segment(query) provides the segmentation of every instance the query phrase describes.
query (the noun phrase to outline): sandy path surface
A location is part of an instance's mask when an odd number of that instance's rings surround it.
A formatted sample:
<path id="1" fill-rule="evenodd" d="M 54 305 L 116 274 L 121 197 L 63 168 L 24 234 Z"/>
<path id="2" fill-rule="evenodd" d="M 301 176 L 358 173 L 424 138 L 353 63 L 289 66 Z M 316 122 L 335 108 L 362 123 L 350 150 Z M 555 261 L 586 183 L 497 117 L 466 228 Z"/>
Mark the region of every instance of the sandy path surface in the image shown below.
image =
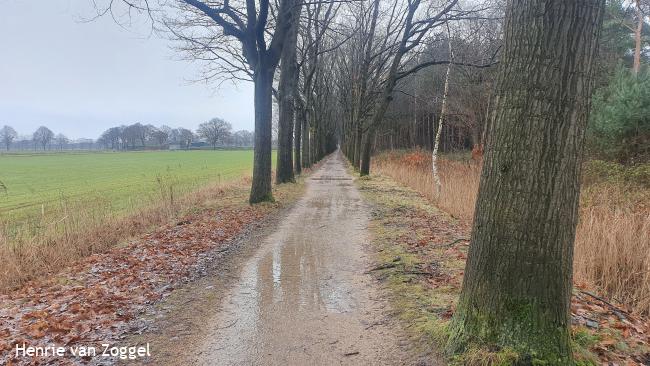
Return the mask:
<path id="1" fill-rule="evenodd" d="M 247 239 L 256 243 L 234 255 L 225 268 L 218 269 L 219 275 L 213 275 L 176 292 L 162 307 L 168 315 L 161 315 L 155 332 L 143 335 L 141 340 L 152 342 L 154 364 L 235 365 L 399 365 L 415 363 L 409 355 L 409 343 L 396 322 L 390 319 L 390 309 L 376 282 L 365 272 L 370 266 L 365 250 L 368 240 L 368 210 L 345 168 L 341 155 L 334 154 L 310 177 L 304 197 L 260 237 Z"/>

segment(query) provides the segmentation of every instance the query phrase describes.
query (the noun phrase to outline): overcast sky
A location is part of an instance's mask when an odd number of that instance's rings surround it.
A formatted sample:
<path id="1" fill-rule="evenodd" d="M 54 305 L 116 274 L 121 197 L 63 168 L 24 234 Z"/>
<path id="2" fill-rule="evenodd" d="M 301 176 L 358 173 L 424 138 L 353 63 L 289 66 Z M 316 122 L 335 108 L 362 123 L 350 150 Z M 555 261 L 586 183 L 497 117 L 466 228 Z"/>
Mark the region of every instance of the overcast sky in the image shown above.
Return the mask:
<path id="1" fill-rule="evenodd" d="M 20 135 L 30 135 L 39 125 L 46 125 L 56 133 L 63 133 L 71 138 L 97 138 L 107 127 L 138 122 L 192 128 L 213 117 L 221 117 L 232 123 L 235 129 L 253 129 L 253 83 L 242 82 L 236 86 L 226 82 L 216 91 L 214 85 L 199 84 L 188 82 L 198 76 L 199 65 L 179 60 L 171 49 L 169 41 L 152 36 L 144 22 L 127 30 L 117 26 L 108 16 L 89 23 L 80 22 L 92 15 L 91 0 L 0 0 L 0 118 L 0 126 L 6 124 L 14 127 Z"/>

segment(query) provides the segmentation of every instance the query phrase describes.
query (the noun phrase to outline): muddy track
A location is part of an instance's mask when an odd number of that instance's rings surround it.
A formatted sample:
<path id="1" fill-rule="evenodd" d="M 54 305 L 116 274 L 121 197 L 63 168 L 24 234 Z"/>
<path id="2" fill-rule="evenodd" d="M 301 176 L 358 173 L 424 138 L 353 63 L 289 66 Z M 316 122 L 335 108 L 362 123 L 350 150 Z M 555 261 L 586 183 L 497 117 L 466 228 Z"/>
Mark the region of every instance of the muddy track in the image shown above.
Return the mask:
<path id="1" fill-rule="evenodd" d="M 345 167 L 341 155 L 333 154 L 308 178 L 306 194 L 289 210 L 260 230 L 245 237 L 241 243 L 205 277 L 177 290 L 157 308 L 150 332 L 133 338 L 132 342 L 150 342 L 153 357 L 147 361 L 151 364 L 238 365 L 401 365 L 416 363 L 408 339 L 395 320 L 390 317 L 390 308 L 377 282 L 365 272 L 371 264 L 368 252 L 368 210 Z"/>

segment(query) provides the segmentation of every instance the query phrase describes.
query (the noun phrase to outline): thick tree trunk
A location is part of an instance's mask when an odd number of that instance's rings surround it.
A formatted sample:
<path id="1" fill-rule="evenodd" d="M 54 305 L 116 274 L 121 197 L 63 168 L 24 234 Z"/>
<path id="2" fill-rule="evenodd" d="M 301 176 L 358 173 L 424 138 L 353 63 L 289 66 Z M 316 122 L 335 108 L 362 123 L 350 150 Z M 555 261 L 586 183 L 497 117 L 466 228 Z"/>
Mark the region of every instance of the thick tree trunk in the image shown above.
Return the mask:
<path id="1" fill-rule="evenodd" d="M 291 25 L 282 50 L 279 86 L 279 112 L 278 135 L 278 145 L 276 175 L 276 184 L 295 182 L 293 160 L 293 132 L 295 113 L 295 98 L 298 86 L 297 40 L 300 6 L 296 6 L 292 11 L 291 16 Z"/>
<path id="2" fill-rule="evenodd" d="M 255 137 L 253 174 L 251 191 L 249 200 L 251 204 L 273 200 L 272 191 L 271 157 L 272 155 L 272 87 L 274 68 L 266 67 L 261 66 L 254 76 L 255 93 L 254 97 L 255 109 Z"/>
<path id="3" fill-rule="evenodd" d="M 506 13 L 504 48 L 501 60 L 493 124 L 491 128 L 483 168 L 462 292 L 451 326 L 450 351 L 459 351 L 473 342 L 480 342 L 487 346 L 510 347 L 522 354 L 522 364 L 533 364 L 536 359 L 555 365 L 572 365 L 570 341 L 570 301 L 572 290 L 573 247 L 578 216 L 580 166 L 585 130 L 589 113 L 592 82 L 591 76 L 602 19 L 604 0 L 518 0 L 510 3 Z"/>

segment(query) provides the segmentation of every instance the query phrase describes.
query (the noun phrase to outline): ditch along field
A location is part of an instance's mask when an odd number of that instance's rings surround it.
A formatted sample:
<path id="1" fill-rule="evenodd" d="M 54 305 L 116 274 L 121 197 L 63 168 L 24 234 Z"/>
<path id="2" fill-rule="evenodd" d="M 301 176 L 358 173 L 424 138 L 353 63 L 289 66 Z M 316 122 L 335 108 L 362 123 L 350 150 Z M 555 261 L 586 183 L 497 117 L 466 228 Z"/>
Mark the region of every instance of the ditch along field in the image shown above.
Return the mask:
<path id="1" fill-rule="evenodd" d="M 600 161 L 589 161 L 584 164 L 579 225 L 577 231 L 575 247 L 574 280 L 577 285 L 596 289 L 606 297 L 637 314 L 650 315 L 650 164 L 627 168 L 617 164 Z M 433 179 L 431 175 L 431 158 L 429 153 L 424 151 L 402 151 L 383 154 L 374 160 L 374 171 L 387 176 L 419 192 L 453 217 L 470 224 L 473 215 L 480 177 L 480 165 L 465 156 L 450 156 L 439 161 L 442 186 L 440 198 L 435 196 Z"/>
<path id="2" fill-rule="evenodd" d="M 252 171 L 253 154 L 251 150 L 114 152 L 83 152 L 0 154 L 0 259 L 3 265 L 0 271 L 0 292 L 16 287 L 39 275 L 56 271 L 78 259 L 114 246 L 131 237 L 163 224 L 192 208 L 192 204 L 209 192 L 221 186 L 248 179 Z"/>

